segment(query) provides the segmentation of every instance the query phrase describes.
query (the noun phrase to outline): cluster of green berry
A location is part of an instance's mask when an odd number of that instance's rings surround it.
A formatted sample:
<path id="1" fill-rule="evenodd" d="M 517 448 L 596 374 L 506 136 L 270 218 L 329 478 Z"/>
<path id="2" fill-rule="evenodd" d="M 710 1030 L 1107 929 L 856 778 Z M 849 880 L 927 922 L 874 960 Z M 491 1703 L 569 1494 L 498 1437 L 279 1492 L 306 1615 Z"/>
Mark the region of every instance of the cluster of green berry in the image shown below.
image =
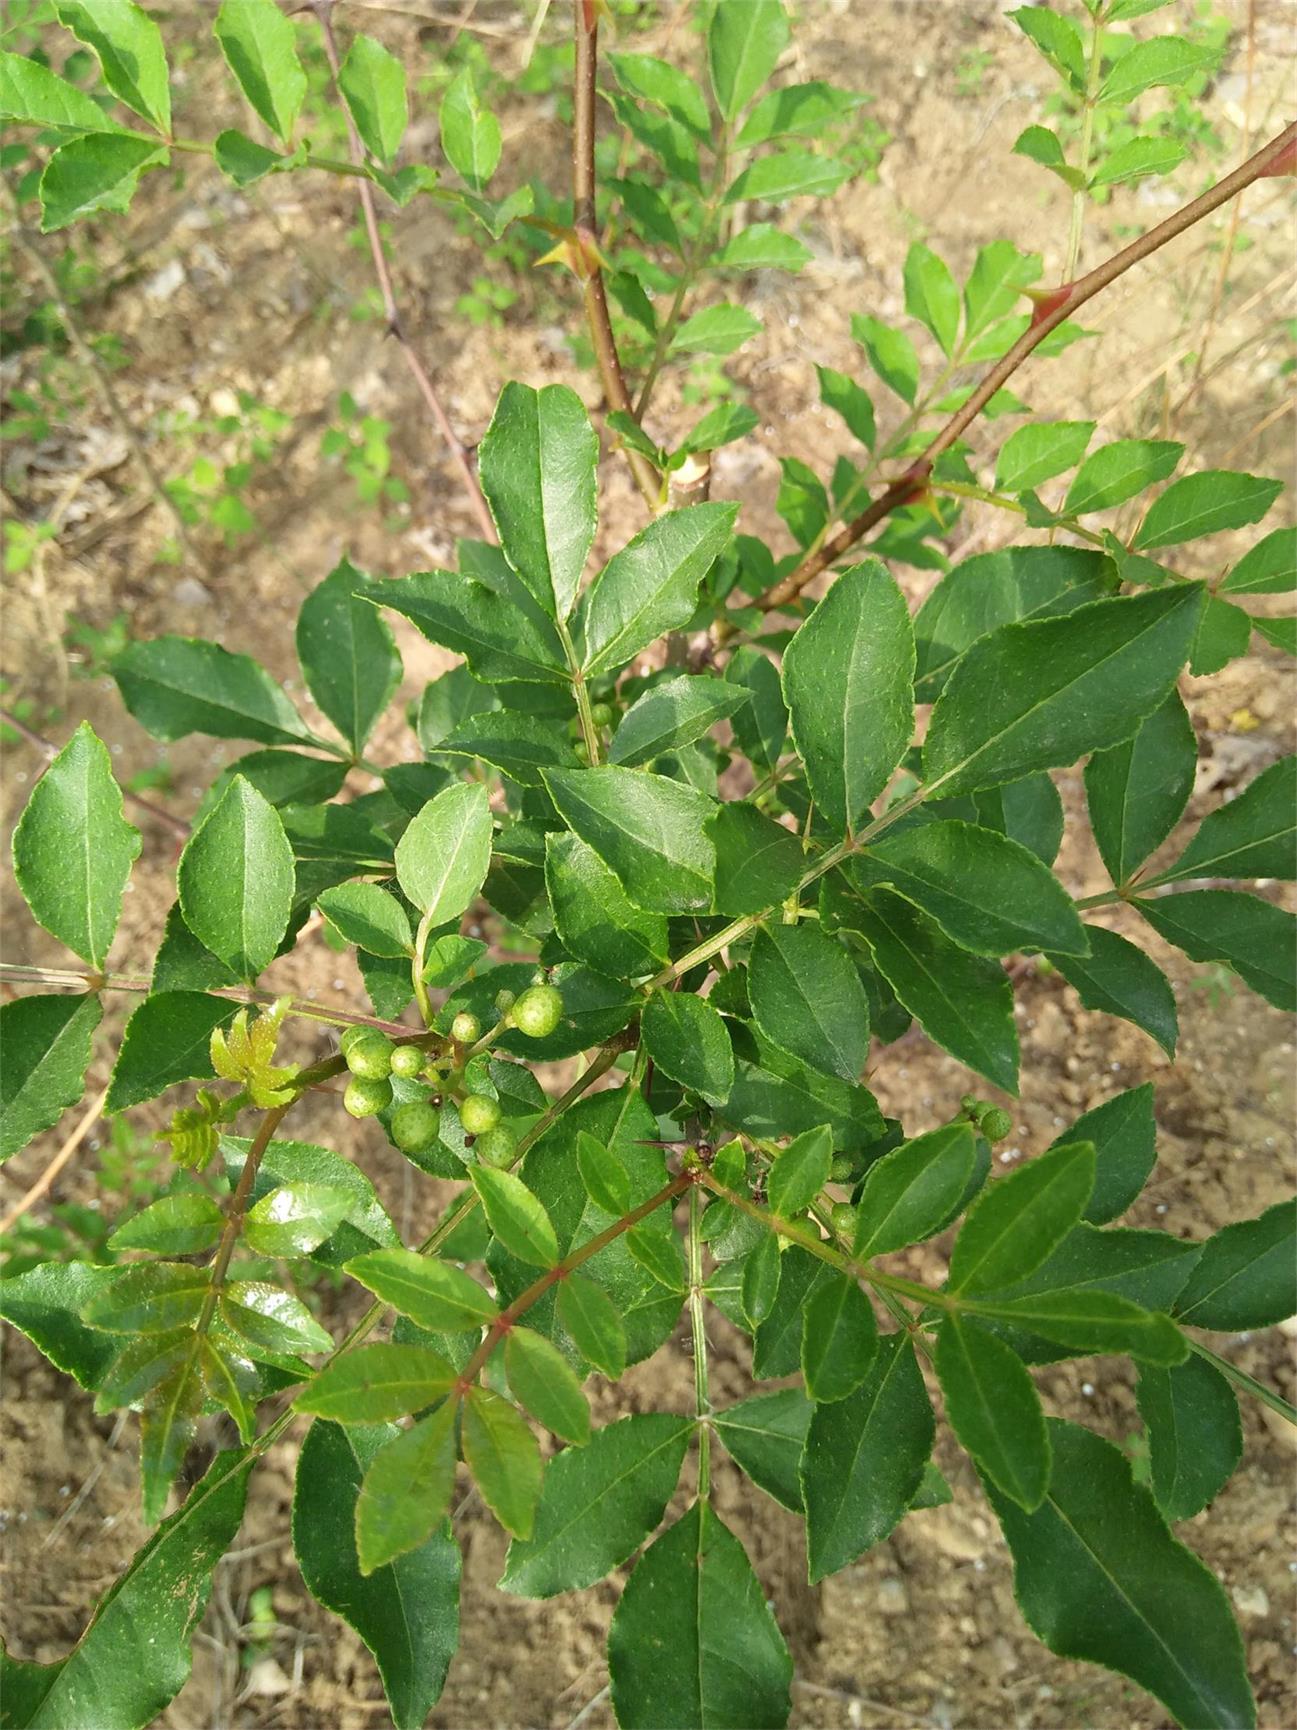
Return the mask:
<path id="1" fill-rule="evenodd" d="M 427 1081 L 430 1090 L 424 1098 L 406 1101 L 393 1110 L 387 1128 L 396 1147 L 413 1157 L 429 1150 L 439 1141 L 444 1093 L 456 1098 L 459 1123 L 479 1162 L 500 1168 L 511 1164 L 518 1145 L 513 1131 L 501 1121 L 501 1108 L 494 1096 L 466 1091 L 465 1058 L 483 1037 L 478 1017 L 463 1011 L 453 1018 L 449 1040 L 431 1054 L 417 1037 L 398 1044 L 378 1029 L 362 1026 L 347 1028 L 340 1043 L 351 1078 L 344 1093 L 344 1108 L 355 1119 L 384 1113 L 393 1104 L 392 1078 Z M 538 983 L 503 1008 L 497 1032 L 511 1026 L 529 1038 L 541 1039 L 555 1032 L 562 1014 L 562 998 L 556 987 Z"/>
<path id="2" fill-rule="evenodd" d="M 598 700 L 592 703 L 590 711 L 590 719 L 596 729 L 602 732 L 613 725 L 616 712 L 613 706 L 608 701 Z M 579 760 L 588 761 L 588 749 L 582 736 L 580 717 L 574 717 L 569 725 L 569 735 L 574 742 L 573 749 Z"/>
<path id="3" fill-rule="evenodd" d="M 969 1093 L 961 1098 L 961 1108 L 988 1142 L 995 1143 L 1006 1139 L 1013 1131 L 1013 1120 L 1009 1112 L 980 1100 Z"/>

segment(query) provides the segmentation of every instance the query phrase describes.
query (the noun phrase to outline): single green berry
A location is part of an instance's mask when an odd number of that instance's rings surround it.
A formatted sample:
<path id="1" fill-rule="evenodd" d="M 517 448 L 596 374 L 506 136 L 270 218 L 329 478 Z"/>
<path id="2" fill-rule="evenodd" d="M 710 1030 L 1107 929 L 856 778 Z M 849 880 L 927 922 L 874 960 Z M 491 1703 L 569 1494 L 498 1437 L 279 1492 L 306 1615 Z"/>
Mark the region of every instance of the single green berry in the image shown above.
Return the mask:
<path id="1" fill-rule="evenodd" d="M 482 1095 L 469 1095 L 459 1106 L 460 1121 L 466 1135 L 481 1136 L 495 1129 L 501 1118 L 501 1108 L 495 1099 Z"/>
<path id="2" fill-rule="evenodd" d="M 398 1107 L 391 1117 L 390 1134 L 396 1146 L 405 1152 L 414 1153 L 425 1151 L 439 1139 L 439 1114 L 428 1101 L 413 1101 Z"/>
<path id="3" fill-rule="evenodd" d="M 852 1159 L 846 1155 L 838 1155 L 833 1158 L 830 1171 L 830 1180 L 837 1183 L 844 1183 L 852 1177 L 854 1166 Z"/>
<path id="4" fill-rule="evenodd" d="M 418 1046 L 411 1044 L 405 1044 L 395 1048 L 392 1054 L 390 1064 L 390 1074 L 411 1080 L 418 1075 L 423 1065 L 424 1054 Z"/>
<path id="5" fill-rule="evenodd" d="M 355 1024 L 345 1027 L 340 1036 L 340 1046 L 344 1055 L 348 1054 L 355 1045 L 359 1042 L 373 1037 L 377 1030 L 364 1024 Z"/>
<path id="6" fill-rule="evenodd" d="M 833 1204 L 830 1219 L 834 1230 L 841 1237 L 853 1237 L 857 1221 L 857 1209 L 849 1203 L 840 1202 Z"/>
<path id="7" fill-rule="evenodd" d="M 589 749 L 584 740 L 578 740 L 573 747 L 574 753 L 578 760 L 582 762 L 589 762 Z"/>
<path id="8" fill-rule="evenodd" d="M 596 702 L 591 709 L 591 719 L 596 727 L 606 727 L 610 725 L 613 719 L 613 709 L 605 702 Z"/>
<path id="9" fill-rule="evenodd" d="M 454 1017 L 451 1028 L 452 1039 L 463 1045 L 471 1045 L 480 1037 L 481 1029 L 479 1018 L 468 1012 L 460 1012 Z"/>
<path id="10" fill-rule="evenodd" d="M 575 740 L 581 736 L 581 722 L 578 715 L 573 715 L 568 725 L 568 733 L 569 737 Z"/>
<path id="11" fill-rule="evenodd" d="M 363 1118 L 375 1115 L 386 1108 L 392 1101 L 391 1083 L 383 1077 L 358 1077 L 348 1085 L 344 1094 L 344 1108 L 354 1118 Z"/>
<path id="12" fill-rule="evenodd" d="M 473 1151 L 478 1161 L 483 1164 L 499 1168 L 509 1165 L 513 1159 L 518 1145 L 514 1132 L 502 1123 L 475 1138 Z"/>
<path id="13" fill-rule="evenodd" d="M 515 1000 L 515 992 L 503 989 L 495 996 L 495 1007 L 499 1015 L 503 1016 L 509 1011 Z"/>
<path id="14" fill-rule="evenodd" d="M 981 1119 L 980 1128 L 987 1141 L 994 1143 L 1003 1140 L 1011 1134 L 1013 1129 L 1013 1120 L 1008 1112 L 1000 1108 L 992 1108 L 984 1113 Z"/>
<path id="15" fill-rule="evenodd" d="M 514 1025 L 527 1037 L 535 1039 L 545 1038 L 555 1031 L 562 1017 L 563 1003 L 559 991 L 551 985 L 535 985 L 523 992 L 512 1006 L 511 1017 Z"/>
<path id="16" fill-rule="evenodd" d="M 369 1080 L 385 1080 L 390 1073 L 395 1048 L 387 1036 L 371 1029 L 367 1039 L 354 1042 L 347 1054 L 347 1065 L 354 1077 Z"/>

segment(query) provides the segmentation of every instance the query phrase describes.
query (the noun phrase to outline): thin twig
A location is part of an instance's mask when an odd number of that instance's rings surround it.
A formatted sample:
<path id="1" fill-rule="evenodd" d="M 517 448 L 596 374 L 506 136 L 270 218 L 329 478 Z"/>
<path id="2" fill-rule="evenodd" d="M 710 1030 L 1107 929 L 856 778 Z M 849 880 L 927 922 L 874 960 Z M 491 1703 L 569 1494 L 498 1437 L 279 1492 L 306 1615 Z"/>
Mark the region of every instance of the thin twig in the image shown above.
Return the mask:
<path id="1" fill-rule="evenodd" d="M 383 303 L 387 331 L 397 343 L 427 407 L 459 471 L 469 501 L 484 539 L 493 544 L 497 539 L 495 527 L 467 449 L 455 431 L 429 375 L 404 332 L 379 226 L 372 183 L 365 177 L 357 184 L 373 265 Z M 341 65 L 331 19 L 332 0 L 314 0 L 313 8 L 321 26 L 326 53 L 336 85 Z M 348 107 L 342 102 L 353 163 L 364 168 L 364 149 Z"/>
<path id="2" fill-rule="evenodd" d="M 987 373 L 964 405 L 948 421 L 917 460 L 864 510 L 801 562 L 793 572 L 767 590 L 756 603 L 766 611 L 788 605 L 811 580 L 833 564 L 865 534 L 894 511 L 922 496 L 935 461 L 958 440 L 995 394 L 1050 332 L 1123 274 L 1253 184 L 1292 149 L 1297 139 L 1297 124 L 1292 124 L 1232 173 L 1085 276 L 1059 289 L 1044 302 L 1031 326 Z"/>
<path id="3" fill-rule="evenodd" d="M 637 418 L 624 376 L 611 323 L 599 259 L 595 198 L 595 104 L 598 26 L 596 0 L 573 0 L 575 51 L 573 142 L 573 216 L 577 256 L 576 263 L 582 286 L 585 310 L 604 393 L 609 408 Z M 626 456 L 641 494 L 655 514 L 660 506 L 661 483 L 655 467 L 640 453 L 626 448 Z"/>
<path id="4" fill-rule="evenodd" d="M 47 1193 L 62 1170 L 70 1161 L 101 1114 L 108 1092 L 106 1086 L 97 1096 L 42 1174 L 21 1199 L 0 1222 L 0 1237 L 5 1234 Z"/>
<path id="5" fill-rule="evenodd" d="M 123 796 L 170 830 L 178 839 L 185 840 L 189 835 L 191 826 L 152 802 L 133 792 L 127 787 L 122 787 Z M 58 755 L 58 747 L 32 729 L 9 709 L 0 706 L 0 722 L 10 727 L 49 760 Z"/>

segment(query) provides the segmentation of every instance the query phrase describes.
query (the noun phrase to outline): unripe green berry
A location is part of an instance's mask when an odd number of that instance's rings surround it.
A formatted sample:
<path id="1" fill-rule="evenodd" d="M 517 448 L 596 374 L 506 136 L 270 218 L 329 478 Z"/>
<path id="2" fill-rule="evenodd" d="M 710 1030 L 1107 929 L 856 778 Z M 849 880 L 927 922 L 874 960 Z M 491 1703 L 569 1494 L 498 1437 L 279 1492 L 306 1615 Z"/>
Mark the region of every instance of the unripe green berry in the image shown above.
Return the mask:
<path id="1" fill-rule="evenodd" d="M 573 747 L 574 753 L 578 760 L 582 762 L 589 762 L 589 749 L 584 740 L 578 740 Z"/>
<path id="2" fill-rule="evenodd" d="M 853 1173 L 854 1167 L 852 1159 L 846 1155 L 838 1155 L 833 1158 L 830 1170 L 830 1178 L 832 1182 L 843 1183 L 849 1180 Z"/>
<path id="3" fill-rule="evenodd" d="M 501 1108 L 495 1099 L 482 1095 L 469 1095 L 459 1106 L 460 1121 L 466 1135 L 482 1136 L 495 1129 L 501 1118 Z"/>
<path id="4" fill-rule="evenodd" d="M 512 1006 L 515 1000 L 515 993 L 506 989 L 503 989 L 497 993 L 495 1000 L 495 1007 L 499 1015 L 504 1016 Z"/>
<path id="5" fill-rule="evenodd" d="M 513 1131 L 502 1123 L 476 1138 L 473 1152 L 480 1163 L 500 1169 L 512 1163 L 517 1147 L 517 1141 Z"/>
<path id="6" fill-rule="evenodd" d="M 401 1106 L 393 1113 L 390 1124 L 390 1134 L 395 1145 L 403 1151 L 413 1153 L 425 1151 L 439 1139 L 439 1114 L 428 1101 L 413 1101 Z"/>
<path id="7" fill-rule="evenodd" d="M 841 1237 L 853 1237 L 857 1220 L 857 1209 L 846 1201 L 833 1204 L 831 1211 L 831 1221 L 834 1231 Z"/>
<path id="8" fill-rule="evenodd" d="M 353 1024 L 344 1028 L 340 1036 L 340 1046 L 344 1055 L 348 1054 L 358 1042 L 371 1038 L 377 1030 L 364 1024 Z"/>
<path id="9" fill-rule="evenodd" d="M 607 727 L 613 721 L 613 709 L 605 702 L 598 702 L 592 705 L 591 718 L 596 727 Z"/>
<path id="10" fill-rule="evenodd" d="M 514 1025 L 527 1037 L 537 1039 L 545 1038 L 555 1031 L 562 1017 L 563 1003 L 559 991 L 551 985 L 536 985 L 523 992 L 512 1006 L 511 1017 Z"/>
<path id="11" fill-rule="evenodd" d="M 375 1115 L 386 1108 L 392 1101 L 391 1083 L 384 1078 L 362 1077 L 354 1080 L 348 1085 L 344 1094 L 344 1108 L 352 1116 L 359 1119 Z"/>
<path id="12" fill-rule="evenodd" d="M 391 1075 L 412 1079 L 418 1075 L 423 1065 L 424 1055 L 418 1046 L 411 1044 L 397 1046 L 391 1055 L 390 1070 Z"/>
<path id="13" fill-rule="evenodd" d="M 479 1018 L 468 1012 L 460 1012 L 454 1017 L 451 1028 L 452 1037 L 456 1042 L 466 1045 L 473 1044 L 480 1037 L 481 1029 Z"/>
<path id="14" fill-rule="evenodd" d="M 354 1077 L 369 1080 L 385 1080 L 390 1073 L 394 1047 L 391 1041 L 384 1035 L 371 1029 L 368 1038 L 354 1042 L 347 1054 L 347 1065 Z"/>
<path id="15" fill-rule="evenodd" d="M 1013 1128 L 1013 1120 L 1008 1112 L 1000 1108 L 992 1108 L 983 1114 L 980 1124 L 980 1130 L 988 1142 L 998 1142 L 1011 1135 Z"/>

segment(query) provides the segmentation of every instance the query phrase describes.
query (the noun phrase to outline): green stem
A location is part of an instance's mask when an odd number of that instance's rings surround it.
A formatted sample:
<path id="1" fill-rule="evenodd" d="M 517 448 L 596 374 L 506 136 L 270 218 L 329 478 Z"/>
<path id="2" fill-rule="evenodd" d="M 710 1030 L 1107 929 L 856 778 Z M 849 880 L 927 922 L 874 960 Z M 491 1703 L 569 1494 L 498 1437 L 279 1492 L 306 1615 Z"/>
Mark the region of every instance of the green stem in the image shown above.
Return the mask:
<path id="1" fill-rule="evenodd" d="M 928 489 L 931 493 L 975 500 L 1024 517 L 1027 513 L 1026 507 L 1020 500 L 992 490 L 965 483 L 945 481 L 932 481 Z M 1064 530 L 1101 549 L 1106 545 L 1102 535 L 1088 529 L 1072 518 L 1062 518 L 1052 527 Z"/>
<path id="2" fill-rule="evenodd" d="M 1079 259 L 1088 189 L 1087 185 L 1092 147 L 1095 114 L 1098 103 L 1101 68 L 1102 21 L 1105 8 L 1099 7 L 1092 16 L 1079 163 L 1083 184 L 1074 190 L 1066 261 L 1062 279 L 1065 284 L 1073 280 Z"/>
<path id="3" fill-rule="evenodd" d="M 434 1017 L 427 986 L 424 976 L 426 965 L 426 947 L 433 925 L 433 912 L 423 914 L 417 929 L 414 948 L 411 960 L 411 977 L 414 994 L 421 1019 L 425 1027 L 431 1029 Z"/>
<path id="4" fill-rule="evenodd" d="M 698 1421 L 698 1499 L 707 1500 L 710 1489 L 710 1407 L 707 1339 L 705 1331 L 701 1225 L 702 1213 L 699 1183 L 694 1182 L 689 1194 L 688 1260 L 689 1264 L 689 1303 L 694 1361 L 695 1405 Z"/>
<path id="5" fill-rule="evenodd" d="M 598 729 L 594 721 L 587 683 L 569 630 L 565 621 L 557 620 L 557 629 L 567 662 L 589 766 L 597 766 L 600 760 L 600 742 Z"/>
<path id="6" fill-rule="evenodd" d="M 1297 1409 L 1276 1392 L 1237 1367 L 1201 1342 L 1186 1335 L 1187 1342 L 1194 1353 L 1209 1363 L 1238 1387 L 1285 1419 L 1290 1424 L 1297 1427 Z"/>
<path id="7" fill-rule="evenodd" d="M 356 178 L 368 181 L 370 177 L 365 169 L 354 164 L 308 153 L 303 160 L 302 166 L 313 168 L 343 177 Z M 170 138 L 165 141 L 168 147 L 186 153 L 203 155 L 212 158 L 215 154 L 215 143 L 179 138 Z"/>

